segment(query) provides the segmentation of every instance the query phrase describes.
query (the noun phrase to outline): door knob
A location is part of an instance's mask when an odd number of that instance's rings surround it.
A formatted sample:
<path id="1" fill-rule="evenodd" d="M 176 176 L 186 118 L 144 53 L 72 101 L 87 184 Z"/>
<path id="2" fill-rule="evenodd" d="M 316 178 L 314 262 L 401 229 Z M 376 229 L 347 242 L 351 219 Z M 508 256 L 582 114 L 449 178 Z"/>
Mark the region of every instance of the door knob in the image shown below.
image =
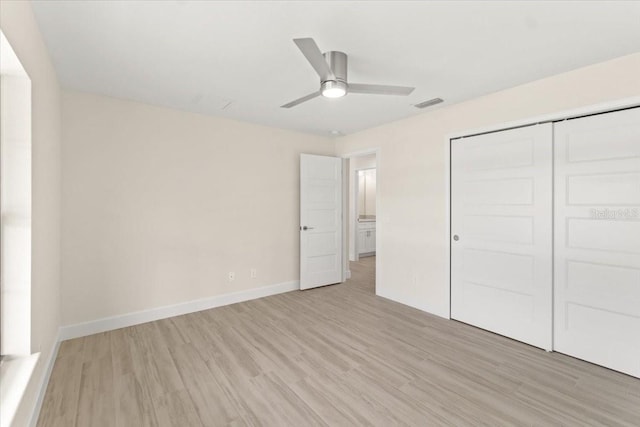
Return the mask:
<path id="1" fill-rule="evenodd" d="M 459 236 L 458 235 L 454 235 L 453 238 L 454 241 L 458 241 L 459 240 Z"/>
<path id="2" fill-rule="evenodd" d="M 304 231 L 314 229 L 314 227 L 303 226 L 302 229 L 302 230 L 306 230 Z"/>

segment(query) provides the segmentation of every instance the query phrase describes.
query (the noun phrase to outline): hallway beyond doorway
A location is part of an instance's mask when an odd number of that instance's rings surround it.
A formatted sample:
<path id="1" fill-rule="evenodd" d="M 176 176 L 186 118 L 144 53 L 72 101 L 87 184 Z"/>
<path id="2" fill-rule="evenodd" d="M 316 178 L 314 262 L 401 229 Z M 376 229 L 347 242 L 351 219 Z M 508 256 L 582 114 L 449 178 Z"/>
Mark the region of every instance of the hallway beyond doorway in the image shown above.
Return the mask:
<path id="1" fill-rule="evenodd" d="M 351 274 L 351 278 L 346 281 L 345 284 L 355 287 L 364 292 L 372 294 L 375 294 L 376 272 L 376 256 L 362 257 L 357 261 L 353 261 L 349 262 Z"/>

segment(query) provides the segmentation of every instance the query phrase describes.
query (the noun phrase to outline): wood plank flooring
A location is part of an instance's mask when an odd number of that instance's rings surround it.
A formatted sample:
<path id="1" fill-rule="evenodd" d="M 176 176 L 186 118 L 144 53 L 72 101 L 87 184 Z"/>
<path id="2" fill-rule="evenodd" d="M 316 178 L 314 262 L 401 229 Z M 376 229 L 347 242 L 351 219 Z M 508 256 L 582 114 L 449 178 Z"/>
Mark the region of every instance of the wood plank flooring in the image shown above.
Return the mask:
<path id="1" fill-rule="evenodd" d="M 427 426 L 577 425 L 640 426 L 640 380 L 557 353 L 551 353 L 453 321 L 445 320 L 374 295 L 374 257 L 351 264 L 353 278 L 344 284 L 300 292 L 293 292 L 62 342 L 37 426 L 301 426 L 404 425 Z"/>

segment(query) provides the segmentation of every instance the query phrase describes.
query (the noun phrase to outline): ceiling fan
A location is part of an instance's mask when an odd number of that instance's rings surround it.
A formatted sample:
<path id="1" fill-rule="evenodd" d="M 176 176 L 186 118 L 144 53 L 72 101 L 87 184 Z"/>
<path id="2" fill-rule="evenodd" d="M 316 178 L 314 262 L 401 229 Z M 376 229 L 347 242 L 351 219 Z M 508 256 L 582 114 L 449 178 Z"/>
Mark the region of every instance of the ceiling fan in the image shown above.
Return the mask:
<path id="1" fill-rule="evenodd" d="M 380 95 L 394 95 L 407 96 L 415 89 L 411 87 L 350 83 L 347 80 L 347 54 L 337 51 L 330 51 L 323 54 L 319 49 L 313 38 L 299 38 L 293 40 L 320 77 L 320 90 L 307 95 L 281 106 L 281 108 L 290 108 L 317 97 L 321 95 L 328 98 L 338 98 L 344 96 L 348 93 L 373 94 Z"/>

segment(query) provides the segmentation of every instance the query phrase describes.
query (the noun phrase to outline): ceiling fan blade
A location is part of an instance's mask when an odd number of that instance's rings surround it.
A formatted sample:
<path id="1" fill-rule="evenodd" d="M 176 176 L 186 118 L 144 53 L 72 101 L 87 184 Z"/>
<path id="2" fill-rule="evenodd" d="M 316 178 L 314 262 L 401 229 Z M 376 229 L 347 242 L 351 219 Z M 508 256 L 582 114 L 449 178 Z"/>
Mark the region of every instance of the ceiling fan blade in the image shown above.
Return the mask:
<path id="1" fill-rule="evenodd" d="M 293 40 L 320 77 L 322 81 L 335 79 L 334 74 L 314 40 L 311 38 L 300 38 Z"/>
<path id="2" fill-rule="evenodd" d="M 281 106 L 281 108 L 290 108 L 298 105 L 302 103 L 317 97 L 321 94 L 320 93 L 319 91 L 307 95 L 305 96 L 288 103 Z"/>
<path id="3" fill-rule="evenodd" d="M 348 92 L 351 93 L 372 94 L 385 95 L 393 95 L 406 96 L 410 94 L 415 88 L 411 87 L 397 86 L 384 85 L 362 84 L 356 84 L 348 83 Z"/>

